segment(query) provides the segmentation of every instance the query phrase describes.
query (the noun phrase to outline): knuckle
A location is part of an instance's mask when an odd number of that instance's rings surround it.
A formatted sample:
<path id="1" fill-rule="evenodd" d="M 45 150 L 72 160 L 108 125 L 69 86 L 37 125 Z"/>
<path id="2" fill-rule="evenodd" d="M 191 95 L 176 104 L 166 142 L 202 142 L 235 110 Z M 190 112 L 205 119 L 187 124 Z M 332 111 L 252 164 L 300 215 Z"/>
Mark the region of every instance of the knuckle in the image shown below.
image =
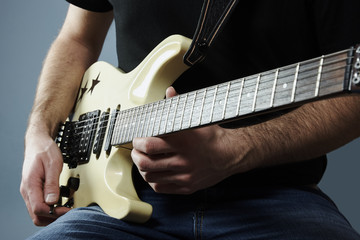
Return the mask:
<path id="1" fill-rule="evenodd" d="M 137 166 L 140 171 L 145 172 L 149 170 L 149 165 L 147 161 L 143 159 L 141 159 L 137 162 Z"/>
<path id="2" fill-rule="evenodd" d="M 191 169 L 191 167 L 188 162 L 183 160 L 184 159 L 178 158 L 177 157 L 176 161 L 172 161 L 170 162 L 168 167 L 172 169 L 176 169 L 178 171 L 183 171 L 183 172 L 187 170 Z"/>
<path id="3" fill-rule="evenodd" d="M 35 216 L 39 216 L 43 215 L 43 210 L 40 205 L 41 204 L 34 203 L 32 206 L 32 211 Z"/>
<path id="4" fill-rule="evenodd" d="M 144 141 L 143 145 L 144 143 L 143 147 L 144 145 L 144 153 L 149 154 L 153 154 L 154 152 L 155 146 L 154 141 L 152 141 L 148 138 L 143 140 Z"/>
<path id="5" fill-rule="evenodd" d="M 39 218 L 36 217 L 32 219 L 34 225 L 37 226 L 42 226 L 43 225 Z"/>
<path id="6" fill-rule="evenodd" d="M 143 175 L 143 178 L 146 182 L 151 183 L 155 183 L 156 181 L 156 176 L 153 174 L 149 172 L 145 172 L 141 175 Z"/>
<path id="7" fill-rule="evenodd" d="M 47 179 L 47 181 L 45 183 L 44 188 L 47 189 L 58 189 L 59 185 L 57 179 Z"/>
<path id="8" fill-rule="evenodd" d="M 151 181 L 151 177 L 148 175 L 151 175 L 147 172 L 143 172 L 142 174 L 143 178 L 146 182 L 151 182 L 150 179 Z"/>
<path id="9" fill-rule="evenodd" d="M 162 184 L 156 183 L 152 185 L 153 190 L 157 193 L 166 193 L 164 190 L 164 188 Z"/>
<path id="10" fill-rule="evenodd" d="M 193 182 L 193 178 L 191 174 L 184 174 L 179 177 L 179 182 L 181 182 L 181 185 L 185 187 L 187 186 L 191 186 L 191 185 L 194 181 Z"/>
<path id="11" fill-rule="evenodd" d="M 22 196 L 24 197 L 26 195 L 26 191 L 24 185 L 24 184 L 25 183 L 21 182 L 19 190 Z"/>

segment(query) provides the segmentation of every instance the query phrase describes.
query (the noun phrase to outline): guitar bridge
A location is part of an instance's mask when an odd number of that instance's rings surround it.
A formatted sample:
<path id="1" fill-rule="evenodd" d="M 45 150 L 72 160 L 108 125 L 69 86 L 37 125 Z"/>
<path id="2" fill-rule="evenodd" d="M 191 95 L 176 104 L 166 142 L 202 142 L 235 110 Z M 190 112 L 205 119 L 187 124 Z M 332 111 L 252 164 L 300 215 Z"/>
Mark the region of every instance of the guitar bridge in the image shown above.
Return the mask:
<path id="1" fill-rule="evenodd" d="M 91 150 L 93 145 L 94 139 L 95 134 L 97 126 L 99 120 L 100 110 L 95 111 L 86 113 L 81 115 L 78 121 L 73 122 L 71 121 L 67 121 L 60 126 L 60 130 L 56 139 L 56 143 L 57 143 L 62 153 L 64 163 L 68 164 L 69 168 L 76 168 L 78 164 L 84 164 L 89 162 L 90 156 L 92 152 Z"/>

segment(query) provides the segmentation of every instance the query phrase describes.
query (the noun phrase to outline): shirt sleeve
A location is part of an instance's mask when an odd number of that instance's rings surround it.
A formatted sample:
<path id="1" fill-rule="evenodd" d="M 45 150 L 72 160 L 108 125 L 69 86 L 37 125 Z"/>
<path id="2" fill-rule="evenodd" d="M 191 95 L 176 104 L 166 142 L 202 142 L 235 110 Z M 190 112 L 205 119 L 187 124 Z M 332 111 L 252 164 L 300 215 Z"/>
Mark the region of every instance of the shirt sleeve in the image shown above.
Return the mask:
<path id="1" fill-rule="evenodd" d="M 90 11 L 99 12 L 105 12 L 109 11 L 113 9 L 112 5 L 106 0 L 65 0 L 68 2 L 76 6 Z"/>

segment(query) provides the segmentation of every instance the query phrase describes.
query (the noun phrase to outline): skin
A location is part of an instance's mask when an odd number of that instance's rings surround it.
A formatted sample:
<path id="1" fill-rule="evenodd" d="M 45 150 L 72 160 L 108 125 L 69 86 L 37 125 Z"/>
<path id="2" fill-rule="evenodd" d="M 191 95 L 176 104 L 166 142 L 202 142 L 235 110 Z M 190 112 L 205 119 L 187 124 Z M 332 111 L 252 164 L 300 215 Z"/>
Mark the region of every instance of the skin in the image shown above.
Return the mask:
<path id="1" fill-rule="evenodd" d="M 42 226 L 47 225 L 70 209 L 56 208 L 53 215 L 49 215 L 49 205 L 56 203 L 59 196 L 59 177 L 62 167 L 62 155 L 53 140 L 59 123 L 65 121 L 74 104 L 83 73 L 98 58 L 106 35 L 113 18 L 113 13 L 93 13 L 71 5 L 63 26 L 58 36 L 52 45 L 45 60 L 42 72 L 40 76 L 37 91 L 25 138 L 25 149 L 24 160 L 20 190 L 26 204 L 29 213 L 35 225 Z"/>
<path id="2" fill-rule="evenodd" d="M 133 140 L 133 149 L 131 155 L 135 165 L 143 177 L 157 193 L 189 194 L 213 185 L 234 174 L 248 171 L 252 169 L 285 163 L 306 160 L 329 152 L 360 136 L 360 128 L 357 124 L 360 120 L 360 97 L 351 95 L 306 104 L 285 115 L 257 125 L 235 129 L 225 129 L 216 125 L 172 134 L 161 137 L 137 138 Z M 68 14 L 61 31 L 51 47 L 44 63 L 43 70 L 40 76 L 37 92 L 25 137 L 25 152 L 20 191 L 26 204 L 29 214 L 35 225 L 45 226 L 70 210 L 62 207 L 55 208 L 53 215 L 49 214 L 50 205 L 56 203 L 59 196 L 59 177 L 62 167 L 62 155 L 53 140 L 59 123 L 65 121 L 73 106 L 83 73 L 98 57 L 108 29 L 112 21 L 113 13 L 92 13 L 70 5 Z M 168 88 L 166 94 L 168 98 L 177 94 L 174 88 Z"/>

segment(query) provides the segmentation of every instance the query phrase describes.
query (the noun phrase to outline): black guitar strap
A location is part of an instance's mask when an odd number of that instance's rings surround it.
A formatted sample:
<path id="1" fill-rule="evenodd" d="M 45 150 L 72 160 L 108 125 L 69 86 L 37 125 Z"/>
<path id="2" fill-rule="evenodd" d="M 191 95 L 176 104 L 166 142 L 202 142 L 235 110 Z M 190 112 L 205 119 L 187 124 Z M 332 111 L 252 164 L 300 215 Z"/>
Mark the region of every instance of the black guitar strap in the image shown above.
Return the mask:
<path id="1" fill-rule="evenodd" d="M 210 47 L 216 37 L 224 26 L 232 11 L 235 7 L 238 1 L 239 0 L 204 0 L 203 6 L 196 30 L 190 47 L 184 56 L 184 61 L 187 65 L 192 66 L 197 63 L 203 60 L 209 47 Z"/>

